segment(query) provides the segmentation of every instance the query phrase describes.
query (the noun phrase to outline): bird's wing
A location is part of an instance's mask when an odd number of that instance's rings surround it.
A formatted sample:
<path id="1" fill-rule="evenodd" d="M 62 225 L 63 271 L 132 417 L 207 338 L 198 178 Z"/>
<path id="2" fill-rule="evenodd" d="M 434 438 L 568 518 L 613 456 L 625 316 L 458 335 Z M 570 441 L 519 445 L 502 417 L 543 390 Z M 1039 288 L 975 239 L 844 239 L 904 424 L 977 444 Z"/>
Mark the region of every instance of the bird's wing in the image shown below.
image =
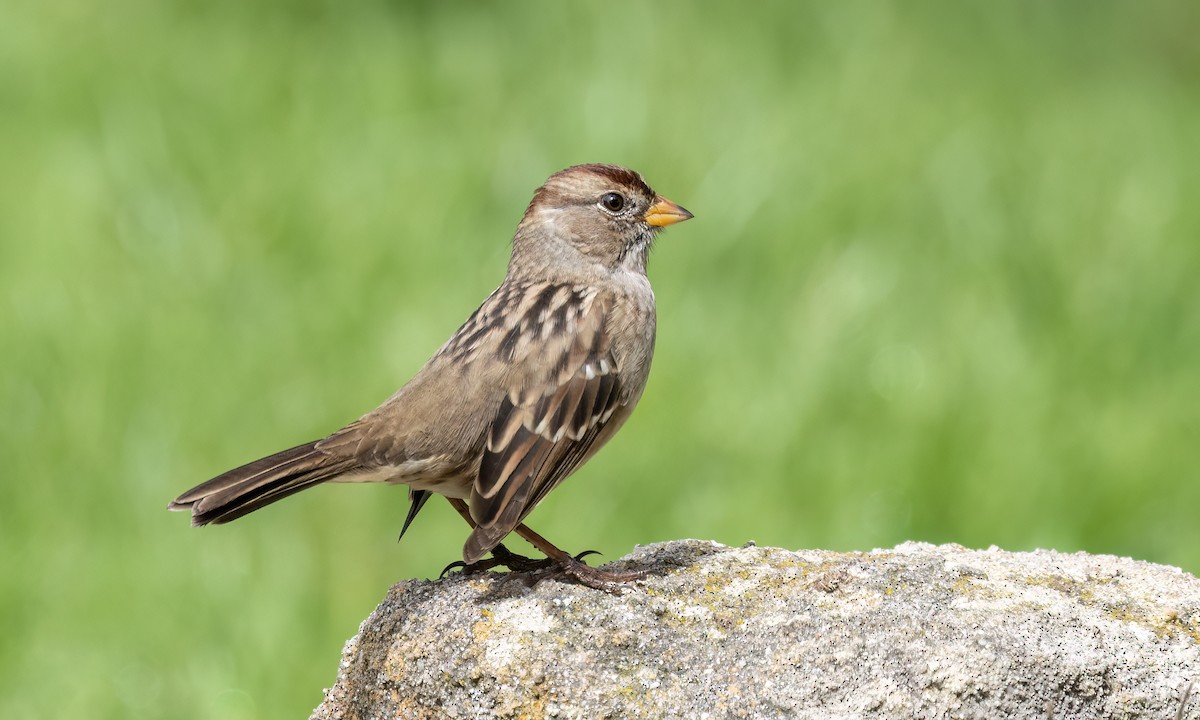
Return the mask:
<path id="1" fill-rule="evenodd" d="M 548 282 L 505 283 L 490 295 L 411 381 L 375 410 L 318 442 L 316 448 L 331 454 L 355 458 L 365 468 L 391 468 L 427 480 L 432 475 L 473 474 L 488 428 L 504 396 L 534 388 L 539 394 L 545 386 L 562 382 L 562 372 L 573 372 L 582 360 L 571 355 L 578 331 L 587 330 L 584 315 L 590 315 L 598 293 L 588 286 Z M 574 364 L 569 368 L 558 368 L 556 359 Z"/>
<path id="2" fill-rule="evenodd" d="M 526 313 L 499 345 L 500 359 L 512 363 L 507 393 L 488 429 L 480 467 L 472 490 L 471 509 L 477 525 L 463 552 L 466 562 L 477 561 L 514 529 L 543 497 L 582 464 L 598 446 L 597 441 L 613 414 L 629 400 L 618 378 L 617 367 L 606 326 L 610 302 L 592 291 L 564 288 L 546 290 L 548 298 L 542 311 Z"/>

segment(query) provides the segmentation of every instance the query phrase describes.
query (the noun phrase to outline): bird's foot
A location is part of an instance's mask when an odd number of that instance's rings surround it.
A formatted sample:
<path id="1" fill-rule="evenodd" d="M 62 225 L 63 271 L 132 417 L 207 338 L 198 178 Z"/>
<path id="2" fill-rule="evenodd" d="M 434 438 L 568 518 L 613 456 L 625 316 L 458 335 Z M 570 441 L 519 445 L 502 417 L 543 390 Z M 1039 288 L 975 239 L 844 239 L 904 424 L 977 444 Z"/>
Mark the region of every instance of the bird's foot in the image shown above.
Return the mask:
<path id="1" fill-rule="evenodd" d="M 565 556 L 554 561 L 560 571 L 583 585 L 617 595 L 622 594 L 624 584 L 638 580 L 647 576 L 648 571 L 610 571 L 592 567 L 583 562 L 583 558 L 590 554 L 600 554 L 595 551 L 586 551 L 573 557 Z"/>
<path id="2" fill-rule="evenodd" d="M 498 545 L 492 552 L 490 557 L 469 564 L 459 560 L 446 566 L 439 576 L 439 580 L 452 570 L 459 570 L 465 575 L 475 574 L 501 567 L 517 573 L 532 573 L 548 570 L 557 570 L 583 584 L 589 587 L 619 594 L 619 585 L 645 576 L 646 572 L 636 571 L 606 571 L 588 566 L 583 560 L 587 556 L 601 554 L 593 550 L 584 551 L 572 557 L 534 559 L 512 552 L 502 545 Z"/>
<path id="3" fill-rule="evenodd" d="M 496 546 L 491 552 L 491 557 L 480 560 L 469 564 L 461 561 L 457 561 L 446 566 L 439 576 L 439 580 L 452 570 L 459 569 L 464 574 L 474 574 L 501 567 L 517 572 L 531 572 L 553 567 L 557 564 L 549 558 L 538 560 L 514 553 L 501 544 Z"/>

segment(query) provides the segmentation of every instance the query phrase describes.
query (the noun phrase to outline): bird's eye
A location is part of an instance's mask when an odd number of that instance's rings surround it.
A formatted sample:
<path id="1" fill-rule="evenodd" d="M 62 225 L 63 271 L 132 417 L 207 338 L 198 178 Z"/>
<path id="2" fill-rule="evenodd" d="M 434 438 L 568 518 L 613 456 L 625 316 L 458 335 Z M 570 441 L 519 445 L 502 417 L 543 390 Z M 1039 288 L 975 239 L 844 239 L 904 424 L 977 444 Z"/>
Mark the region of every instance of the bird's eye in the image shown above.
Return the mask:
<path id="1" fill-rule="evenodd" d="M 626 200 L 620 193 L 610 192 L 601 197 L 600 202 L 603 207 L 611 212 L 618 212 L 625 207 Z"/>

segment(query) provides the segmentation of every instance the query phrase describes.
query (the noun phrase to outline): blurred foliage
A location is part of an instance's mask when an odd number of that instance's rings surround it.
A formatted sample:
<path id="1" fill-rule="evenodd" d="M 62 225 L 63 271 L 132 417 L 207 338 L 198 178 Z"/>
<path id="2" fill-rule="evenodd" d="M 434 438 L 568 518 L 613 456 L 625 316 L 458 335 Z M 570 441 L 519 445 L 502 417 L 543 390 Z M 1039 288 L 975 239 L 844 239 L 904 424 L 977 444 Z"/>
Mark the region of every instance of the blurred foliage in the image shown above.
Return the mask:
<path id="1" fill-rule="evenodd" d="M 393 542 L 407 505 L 402 488 L 337 486 L 315 489 L 230 526 L 195 531 L 164 506 L 178 492 L 238 463 L 326 433 L 374 406 L 408 378 L 502 277 L 510 235 L 533 190 L 550 172 L 581 161 L 626 163 L 698 217 L 662 236 L 650 269 L 660 302 L 657 362 L 640 409 L 614 443 L 537 510 L 530 524 L 566 548 L 620 555 L 636 544 L 682 537 L 861 550 L 907 540 L 1123 554 L 1200 571 L 1200 297 L 1200 52 L 1197 4 L 916 2 L 912 3 L 289 3 L 2 0 L 0 21 L 0 449 L 6 461 L 0 492 L 0 716 L 27 718 L 302 718 L 333 680 L 339 647 L 395 580 L 433 575 L 457 557 L 466 529 L 445 503 L 431 503 L 402 544 Z"/>

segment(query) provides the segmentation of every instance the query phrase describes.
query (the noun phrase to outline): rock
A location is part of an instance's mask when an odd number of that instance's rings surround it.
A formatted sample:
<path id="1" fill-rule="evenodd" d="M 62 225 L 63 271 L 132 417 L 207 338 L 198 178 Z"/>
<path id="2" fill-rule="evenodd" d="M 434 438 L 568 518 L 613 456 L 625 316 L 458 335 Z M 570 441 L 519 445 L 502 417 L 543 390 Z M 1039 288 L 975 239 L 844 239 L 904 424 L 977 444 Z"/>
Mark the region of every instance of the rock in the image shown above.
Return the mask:
<path id="1" fill-rule="evenodd" d="M 761 547 L 730 548 L 709 542 L 679 541 L 638 548 L 618 564 L 653 571 L 618 597 L 551 576 L 530 587 L 528 575 L 483 574 L 397 584 L 346 645 L 336 684 L 312 717 L 323 720 L 386 718 L 901 718 L 1200 718 L 1200 688 L 1188 699 L 1186 689 L 1200 673 L 1200 580 L 1177 569 L 1118 557 L 1042 551 L 1023 553 L 910 543 L 869 553 L 797 552 Z"/>

